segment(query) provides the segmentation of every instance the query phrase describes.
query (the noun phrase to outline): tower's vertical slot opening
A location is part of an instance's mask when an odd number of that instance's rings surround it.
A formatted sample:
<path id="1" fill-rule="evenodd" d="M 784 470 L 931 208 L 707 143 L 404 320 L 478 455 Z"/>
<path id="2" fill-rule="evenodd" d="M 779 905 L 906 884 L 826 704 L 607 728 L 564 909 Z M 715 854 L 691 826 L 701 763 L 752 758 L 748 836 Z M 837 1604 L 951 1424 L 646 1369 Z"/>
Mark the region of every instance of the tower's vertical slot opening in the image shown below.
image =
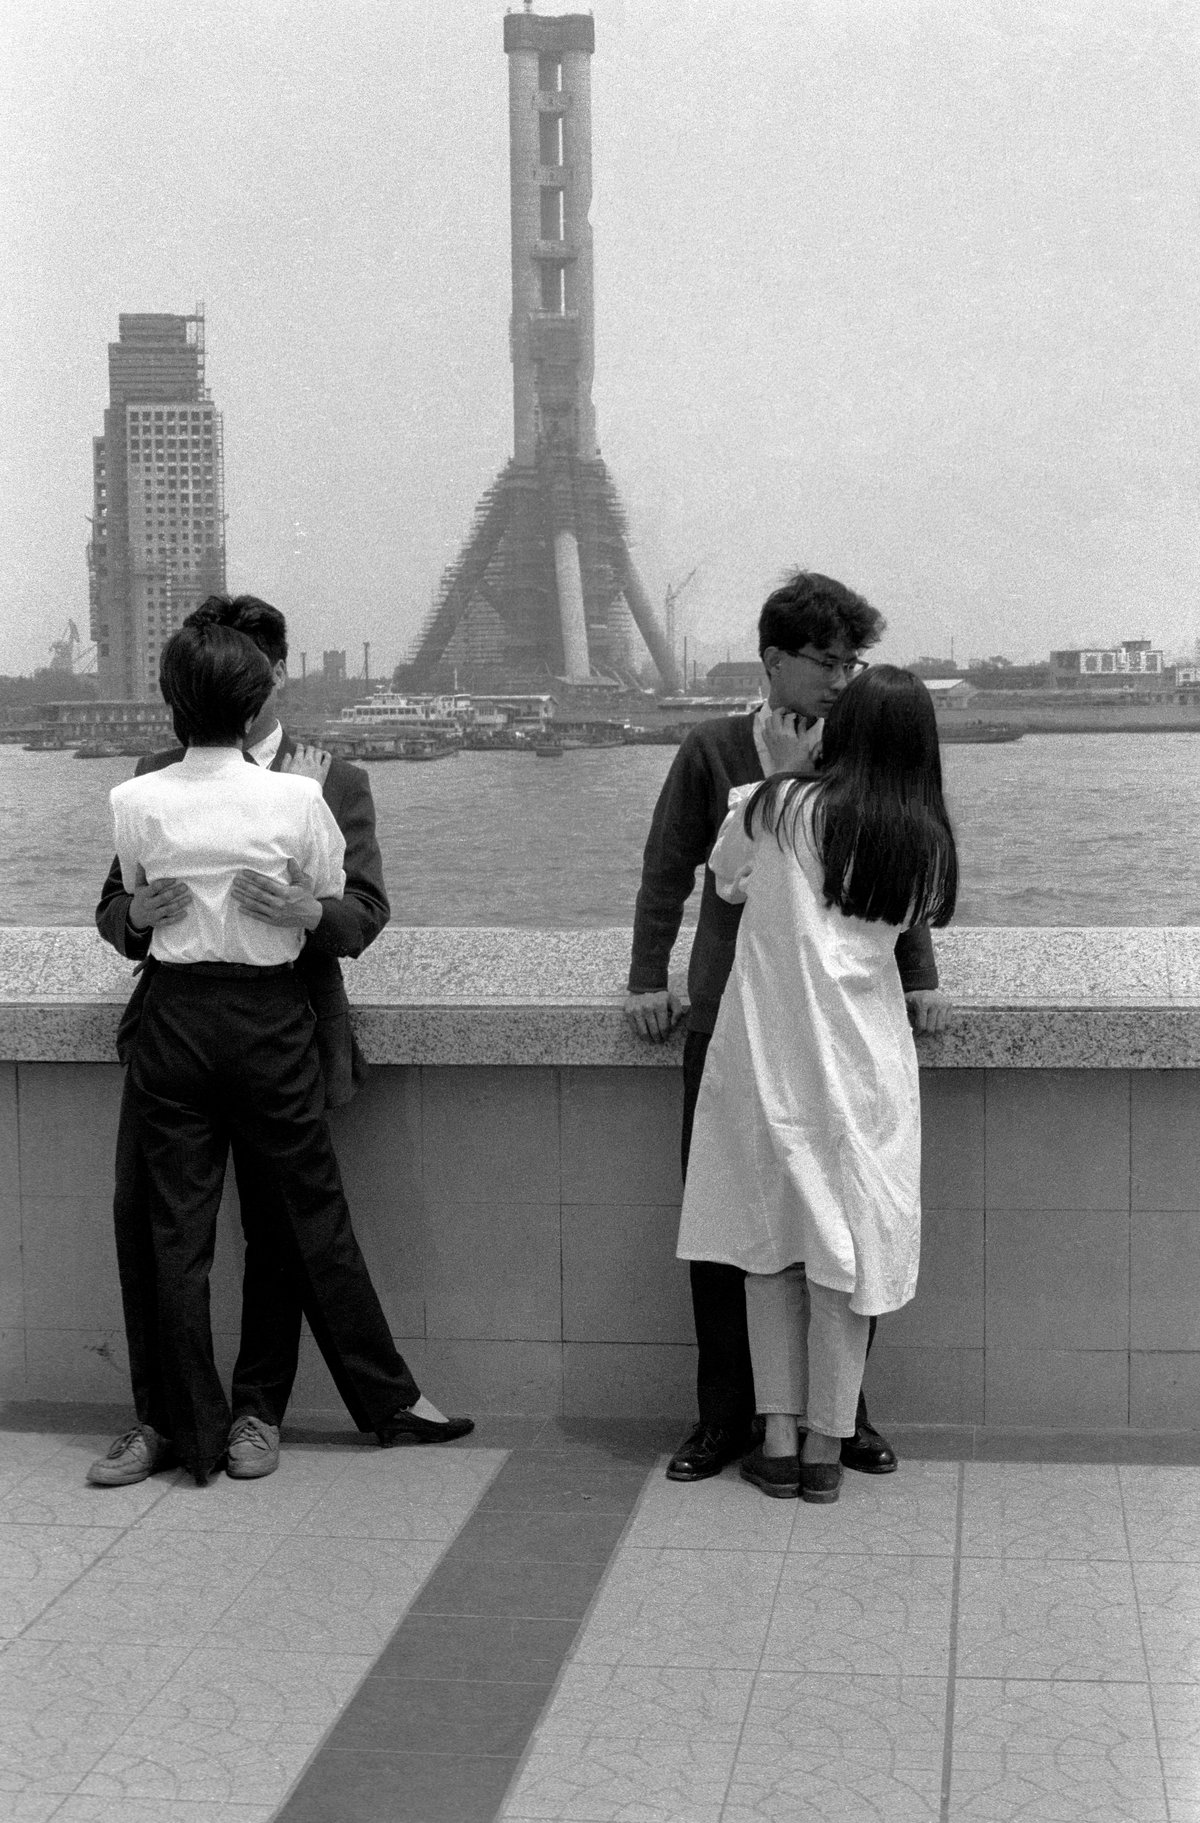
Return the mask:
<path id="1" fill-rule="evenodd" d="M 563 120 L 560 114 L 547 112 L 539 114 L 539 161 L 544 167 L 561 167 L 563 163 Z"/>
<path id="2" fill-rule="evenodd" d="M 540 191 L 540 235 L 543 240 L 562 241 L 565 237 L 564 192 L 558 188 L 542 187 Z"/>

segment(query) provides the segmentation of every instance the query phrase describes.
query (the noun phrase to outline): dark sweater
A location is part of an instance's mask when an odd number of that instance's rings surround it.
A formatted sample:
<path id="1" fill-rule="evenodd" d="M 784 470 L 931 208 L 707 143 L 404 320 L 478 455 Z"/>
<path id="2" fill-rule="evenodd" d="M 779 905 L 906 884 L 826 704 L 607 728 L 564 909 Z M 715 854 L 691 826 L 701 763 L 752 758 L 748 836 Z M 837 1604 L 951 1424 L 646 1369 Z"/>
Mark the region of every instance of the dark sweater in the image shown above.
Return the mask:
<path id="1" fill-rule="evenodd" d="M 628 986 L 634 994 L 666 990 L 670 955 L 680 927 L 685 902 L 694 890 L 696 868 L 706 863 L 727 812 L 730 788 L 760 781 L 764 776 L 753 735 L 753 713 L 701 722 L 688 732 L 670 769 L 656 805 L 644 853 L 642 879 L 635 906 L 632 957 Z M 688 971 L 689 1030 L 711 1033 L 732 965 L 742 906 L 729 904 L 716 893 L 713 874 L 705 867 L 699 918 Z M 917 926 L 897 938 L 896 957 L 904 992 L 935 988 L 939 981 L 928 927 Z"/>

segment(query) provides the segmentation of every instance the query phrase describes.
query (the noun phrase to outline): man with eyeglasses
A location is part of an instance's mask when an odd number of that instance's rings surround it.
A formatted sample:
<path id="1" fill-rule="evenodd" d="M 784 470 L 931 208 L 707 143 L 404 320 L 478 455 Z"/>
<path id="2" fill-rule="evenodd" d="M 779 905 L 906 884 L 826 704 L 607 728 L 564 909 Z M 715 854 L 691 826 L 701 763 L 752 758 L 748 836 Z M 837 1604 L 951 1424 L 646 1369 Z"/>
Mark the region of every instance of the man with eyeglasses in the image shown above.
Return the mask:
<path id="1" fill-rule="evenodd" d="M 859 653 L 877 643 L 886 625 L 881 614 L 860 596 L 827 576 L 801 571 L 792 575 L 768 597 L 759 619 L 759 648 L 769 690 L 758 711 L 700 722 L 688 732 L 669 771 L 654 811 L 636 903 L 626 1013 L 637 1036 L 662 1043 L 685 1012 L 668 983 L 669 962 L 687 901 L 725 818 L 730 790 L 780 771 L 811 769 L 823 719 L 849 681 L 866 666 Z M 676 1451 L 666 1471 L 671 1480 L 694 1482 L 716 1474 L 751 1448 L 755 1401 L 745 1314 L 744 1273 L 719 1262 L 691 1261 L 690 1278 L 699 1356 L 697 1378 L 699 1422 Z M 681 1157 L 685 1174 L 693 1120 L 707 1050 L 731 968 L 742 907 L 722 901 L 706 868 L 688 974 Z M 895 953 L 912 1025 L 916 1031 L 937 1031 L 946 1018 L 929 931 L 923 925 L 900 935 Z M 898 1465 L 894 1450 L 871 1425 L 861 1396 L 855 1437 L 842 1443 L 842 1463 L 866 1473 L 889 1473 Z"/>

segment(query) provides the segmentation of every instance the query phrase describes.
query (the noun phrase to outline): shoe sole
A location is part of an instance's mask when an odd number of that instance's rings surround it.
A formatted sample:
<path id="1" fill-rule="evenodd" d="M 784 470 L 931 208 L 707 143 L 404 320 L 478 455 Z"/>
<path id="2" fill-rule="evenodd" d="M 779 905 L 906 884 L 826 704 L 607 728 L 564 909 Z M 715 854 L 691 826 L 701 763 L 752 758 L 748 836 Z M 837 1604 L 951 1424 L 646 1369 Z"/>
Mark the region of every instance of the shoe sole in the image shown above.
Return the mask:
<path id="1" fill-rule="evenodd" d="M 155 1475 L 170 1472 L 180 1466 L 177 1461 L 162 1463 L 133 1475 L 122 1475 L 110 1479 L 95 1475 L 89 1470 L 85 1477 L 86 1485 L 105 1488 L 137 1485 Z"/>
<path id="2" fill-rule="evenodd" d="M 243 1467 L 227 1463 L 225 1471 L 228 1478 L 240 1480 L 262 1479 L 276 1472 L 280 1464 L 277 1458 L 265 1466 L 254 1465 Z"/>
<path id="3" fill-rule="evenodd" d="M 800 1493 L 799 1484 L 774 1483 L 749 1474 L 741 1477 L 749 1484 L 754 1486 L 767 1496 L 778 1499 L 797 1499 Z"/>
<path id="4" fill-rule="evenodd" d="M 898 1462 L 868 1464 L 842 1459 L 842 1466 L 846 1469 L 859 1473 L 875 1475 L 889 1474 L 895 1472 L 899 1465 Z"/>

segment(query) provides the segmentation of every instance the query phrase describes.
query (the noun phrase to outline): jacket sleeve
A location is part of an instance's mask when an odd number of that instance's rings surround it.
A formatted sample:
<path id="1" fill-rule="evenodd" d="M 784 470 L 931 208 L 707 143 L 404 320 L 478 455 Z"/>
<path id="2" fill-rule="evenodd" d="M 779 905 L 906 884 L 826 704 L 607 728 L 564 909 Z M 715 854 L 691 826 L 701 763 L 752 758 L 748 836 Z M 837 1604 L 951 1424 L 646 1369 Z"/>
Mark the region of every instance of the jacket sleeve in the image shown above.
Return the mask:
<path id="1" fill-rule="evenodd" d="M 114 857 L 94 914 L 99 934 L 122 956 L 132 960 L 144 960 L 149 954 L 153 927 L 147 927 L 143 932 L 130 929 L 127 917 L 133 896 L 124 890 L 119 859 Z M 140 776 L 152 768 L 150 759 L 144 757 L 138 760 L 134 776 Z"/>
<path id="2" fill-rule="evenodd" d="M 931 935 L 927 925 L 922 924 L 900 933 L 895 946 L 895 954 L 904 993 L 936 988 L 939 984 L 937 967 Z"/>
<path id="3" fill-rule="evenodd" d="M 695 742 L 685 739 L 671 766 L 657 802 L 644 852 L 641 882 L 635 905 L 631 963 L 627 989 L 634 993 L 662 992 L 668 985 L 669 958 L 681 924 L 684 907 L 696 884 L 696 870 L 706 862 L 712 839 L 711 783 L 703 750 Z"/>
<path id="4" fill-rule="evenodd" d="M 309 934 L 304 948 L 331 957 L 357 957 L 371 944 L 390 919 L 390 907 L 384 883 L 382 859 L 376 838 L 374 805 L 368 777 L 360 768 L 344 764 L 338 766 L 336 790 L 329 790 L 331 780 L 327 778 L 325 798 L 345 839 L 345 887 L 342 899 L 324 899 L 320 924 Z"/>

